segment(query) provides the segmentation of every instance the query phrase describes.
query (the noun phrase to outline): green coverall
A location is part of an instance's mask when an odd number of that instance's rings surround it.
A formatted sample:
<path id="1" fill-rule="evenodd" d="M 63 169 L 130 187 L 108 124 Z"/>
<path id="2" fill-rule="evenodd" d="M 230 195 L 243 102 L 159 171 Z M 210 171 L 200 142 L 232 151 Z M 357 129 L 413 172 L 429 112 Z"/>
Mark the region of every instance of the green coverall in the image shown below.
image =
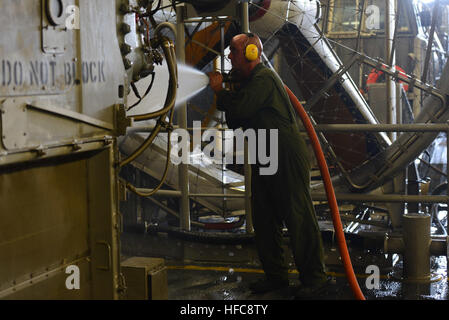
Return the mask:
<path id="1" fill-rule="evenodd" d="M 273 175 L 259 175 L 259 164 L 252 165 L 252 207 L 256 244 L 260 260 L 266 275 L 267 279 L 286 281 L 288 276 L 288 268 L 285 262 L 282 246 L 282 227 L 284 221 L 289 231 L 291 247 L 301 283 L 307 286 L 317 285 L 326 281 L 323 245 L 310 193 L 310 166 L 307 156 L 307 150 L 292 113 L 293 108 L 281 81 L 274 72 L 260 63 L 252 71 L 250 76 L 238 91 L 221 90 L 217 95 L 217 108 L 225 112 L 228 126 L 233 129 L 241 127 L 245 130 L 250 128 L 255 130 L 262 129 L 267 129 L 267 141 L 269 134 L 269 129 L 278 129 L 278 171 Z"/>

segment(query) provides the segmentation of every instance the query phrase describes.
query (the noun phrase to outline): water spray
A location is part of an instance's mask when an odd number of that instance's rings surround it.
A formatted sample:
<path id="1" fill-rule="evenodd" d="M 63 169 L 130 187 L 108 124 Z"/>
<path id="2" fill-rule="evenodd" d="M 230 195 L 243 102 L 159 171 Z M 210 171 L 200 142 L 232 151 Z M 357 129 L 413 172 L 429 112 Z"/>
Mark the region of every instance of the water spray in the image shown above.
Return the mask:
<path id="1" fill-rule="evenodd" d="M 209 77 L 203 72 L 190 66 L 183 64 L 178 64 L 178 89 L 176 103 L 176 107 L 180 104 L 185 102 L 200 92 L 209 85 Z"/>

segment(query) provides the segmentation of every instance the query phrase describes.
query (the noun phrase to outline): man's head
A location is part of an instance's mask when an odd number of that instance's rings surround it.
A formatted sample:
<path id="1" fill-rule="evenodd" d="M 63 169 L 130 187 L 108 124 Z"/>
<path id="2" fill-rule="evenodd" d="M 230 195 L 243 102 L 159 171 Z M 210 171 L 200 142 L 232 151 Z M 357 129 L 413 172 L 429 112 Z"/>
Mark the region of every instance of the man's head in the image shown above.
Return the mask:
<path id="1" fill-rule="evenodd" d="M 241 73 L 243 77 L 248 77 L 255 66 L 260 63 L 260 56 L 262 52 L 263 48 L 260 39 L 257 35 L 253 34 L 239 34 L 234 37 L 231 41 L 229 59 L 231 60 L 233 68 Z M 254 54 L 255 50 L 250 50 L 255 49 L 254 46 L 257 48 L 257 54 L 252 57 L 249 55 Z M 246 57 L 247 48 L 251 53 Z"/>

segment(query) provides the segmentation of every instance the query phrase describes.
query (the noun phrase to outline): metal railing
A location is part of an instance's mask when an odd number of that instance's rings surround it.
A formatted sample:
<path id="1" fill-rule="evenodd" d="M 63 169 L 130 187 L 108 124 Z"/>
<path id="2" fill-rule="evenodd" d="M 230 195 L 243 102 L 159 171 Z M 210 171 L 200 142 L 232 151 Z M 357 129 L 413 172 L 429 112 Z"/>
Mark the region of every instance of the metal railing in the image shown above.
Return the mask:
<path id="1" fill-rule="evenodd" d="M 315 126 L 315 130 L 322 132 L 446 132 L 446 164 L 449 162 L 449 121 L 445 123 L 408 124 L 324 124 Z M 339 193 L 335 194 L 337 201 L 356 202 L 372 202 L 395 203 L 445 203 L 449 206 L 449 183 L 446 195 L 423 195 L 375 194 L 343 193 Z M 312 199 L 316 201 L 327 201 L 326 193 L 312 192 Z M 446 165 L 446 180 L 449 176 L 449 166 Z M 445 231 L 449 234 L 449 230 Z"/>
<path id="2" fill-rule="evenodd" d="M 319 132 L 415 132 L 445 132 L 449 135 L 449 121 L 448 123 L 430 124 L 323 124 L 315 126 L 315 130 Z M 447 203 L 449 208 L 449 189 L 447 195 L 427 195 L 375 194 L 345 193 L 336 193 L 337 202 L 370 202 L 393 203 Z M 246 211 L 250 208 L 251 195 L 251 191 L 245 188 L 245 192 L 241 194 L 227 194 L 189 193 L 187 197 L 192 198 L 200 197 L 205 198 L 210 197 L 217 198 L 244 198 Z M 174 190 L 159 190 L 156 194 L 160 196 L 177 197 L 181 197 L 183 192 Z M 323 192 L 312 192 L 311 196 L 314 201 L 327 201 L 327 195 Z M 247 149 L 245 147 L 245 163 L 248 167 Z M 449 160 L 449 139 L 446 140 L 448 158 Z M 250 178 L 249 174 L 245 171 L 245 182 Z M 137 189 L 148 193 L 152 189 Z M 445 176 L 449 176 L 447 170 Z M 251 214 L 247 211 L 247 217 Z M 211 128 L 201 128 L 202 130 Z M 221 131 L 227 129 L 217 129 Z M 246 182 L 245 187 L 249 187 Z"/>

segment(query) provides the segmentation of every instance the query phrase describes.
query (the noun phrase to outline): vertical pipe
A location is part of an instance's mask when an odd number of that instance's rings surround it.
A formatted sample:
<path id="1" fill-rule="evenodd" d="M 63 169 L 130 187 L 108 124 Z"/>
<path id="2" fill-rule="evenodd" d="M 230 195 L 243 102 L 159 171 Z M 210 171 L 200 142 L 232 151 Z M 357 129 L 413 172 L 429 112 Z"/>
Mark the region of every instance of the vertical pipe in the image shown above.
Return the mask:
<path id="1" fill-rule="evenodd" d="M 402 116 L 403 105 L 402 104 L 402 84 L 398 83 L 397 83 L 395 87 L 396 91 L 396 123 L 398 124 L 402 124 L 403 121 Z M 406 99 L 407 97 L 408 96 L 403 97 Z"/>
<path id="2" fill-rule="evenodd" d="M 404 195 L 408 196 L 409 180 L 409 165 L 407 165 L 404 170 L 405 172 L 404 177 L 405 180 Z M 403 210 L 404 213 L 408 213 L 409 207 L 407 202 L 405 202 L 404 205 Z"/>
<path id="3" fill-rule="evenodd" d="M 249 9 L 248 0 L 243 0 L 241 6 L 241 19 L 242 33 L 248 33 L 250 32 L 249 23 L 249 12 L 248 7 Z"/>
<path id="4" fill-rule="evenodd" d="M 422 65 L 421 61 L 423 60 L 421 46 L 422 38 L 416 37 L 413 42 L 414 49 L 413 50 L 413 59 L 414 67 L 412 73 L 416 75 L 422 73 Z M 412 108 L 413 112 L 413 116 L 416 118 L 420 113 L 423 107 L 422 102 L 422 97 L 423 95 L 420 89 L 413 85 L 413 104 Z"/>
<path id="5" fill-rule="evenodd" d="M 224 55 L 225 47 L 225 40 L 224 23 L 222 22 L 220 22 L 220 45 L 221 49 L 220 54 L 221 52 L 221 57 L 220 61 L 221 63 L 220 67 L 221 69 L 221 73 L 225 72 L 225 53 Z"/>
<path id="6" fill-rule="evenodd" d="M 188 164 L 180 163 L 178 167 L 178 174 L 179 180 L 178 182 L 181 193 L 180 204 L 180 228 L 183 230 L 189 231 L 191 226 L 190 221 L 189 191 Z M 176 8 L 177 25 L 176 48 L 176 57 L 179 63 L 185 63 L 185 40 L 184 19 L 185 5 L 178 5 Z M 187 104 L 183 102 L 177 109 L 178 122 L 179 128 L 187 129 Z"/>
<path id="7" fill-rule="evenodd" d="M 425 83 L 427 79 L 427 76 L 429 68 L 429 64 L 432 51 L 433 42 L 437 18 L 439 5 L 439 0 L 435 0 L 432 16 L 432 20 L 430 32 L 427 46 L 425 59 L 424 64 L 424 68 L 422 76 L 421 81 Z"/>
<path id="8" fill-rule="evenodd" d="M 364 12 L 365 12 L 365 4 L 366 6 L 365 0 L 362 0 L 362 2 L 360 6 L 361 10 L 360 11 L 360 15 L 358 28 L 356 44 L 355 48 L 355 52 L 363 52 L 363 45 L 361 37 L 362 24 Z M 363 78 L 363 66 L 360 62 L 359 67 L 359 80 L 358 84 L 360 88 L 362 88 Z"/>
<path id="9" fill-rule="evenodd" d="M 430 280 L 430 245 L 431 241 L 430 232 L 430 215 L 420 215 L 415 213 L 411 214 L 403 215 L 403 228 L 404 250 L 403 257 L 404 255 L 404 277 L 408 280 L 423 281 Z"/>
<path id="10" fill-rule="evenodd" d="M 394 51 L 392 47 L 394 34 L 395 6 L 395 0 L 386 0 L 385 32 L 386 47 L 385 58 L 385 62 L 391 61 L 391 65 L 394 69 L 395 61 L 395 55 Z M 390 75 L 386 75 L 386 87 L 387 103 L 386 118 L 388 124 L 394 124 L 396 119 L 395 88 L 395 83 Z M 388 134 L 391 141 L 396 141 L 396 132 L 391 132 Z"/>
<path id="11" fill-rule="evenodd" d="M 447 124 L 446 139 L 446 146 L 447 150 L 446 155 L 446 170 L 447 188 L 448 186 L 447 193 L 447 205 L 448 215 L 449 213 L 449 121 L 447 121 L 446 124 Z M 447 251 L 446 255 L 447 263 L 447 272 L 449 269 L 449 245 L 447 245 Z M 449 223 L 447 223 L 447 235 L 449 235 Z"/>
<path id="12" fill-rule="evenodd" d="M 362 0 L 361 7 L 360 5 L 361 10 L 360 15 L 358 29 L 356 43 L 355 50 L 357 53 L 360 49 L 361 33 L 362 26 L 363 14 L 365 10 L 365 0 Z"/>

